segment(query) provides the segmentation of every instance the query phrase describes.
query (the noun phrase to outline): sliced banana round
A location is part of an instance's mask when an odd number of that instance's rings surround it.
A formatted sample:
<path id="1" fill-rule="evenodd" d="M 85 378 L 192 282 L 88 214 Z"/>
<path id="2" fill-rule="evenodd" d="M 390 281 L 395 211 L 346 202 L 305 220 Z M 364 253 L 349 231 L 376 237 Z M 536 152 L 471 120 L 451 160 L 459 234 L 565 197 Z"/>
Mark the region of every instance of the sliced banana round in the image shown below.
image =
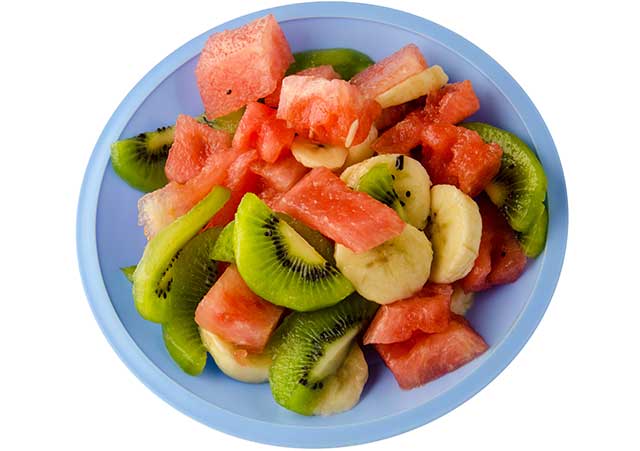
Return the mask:
<path id="1" fill-rule="evenodd" d="M 297 135 L 291 145 L 291 151 L 296 160 L 306 167 L 310 168 L 325 167 L 329 169 L 334 170 L 342 168 L 347 158 L 349 152 L 346 147 L 317 143 Z"/>
<path id="2" fill-rule="evenodd" d="M 375 100 L 384 108 L 392 106 L 399 105 L 429 94 L 431 92 L 441 88 L 448 82 L 448 76 L 439 65 L 435 65 L 417 74 L 412 76 L 379 95 Z"/>
<path id="3" fill-rule="evenodd" d="M 482 222 L 478 207 L 474 200 L 453 185 L 436 185 L 431 188 L 431 207 L 430 222 L 428 233 L 432 241 L 434 257 L 431 271 L 430 280 L 436 283 L 451 283 L 466 276 L 472 268 L 478 255 L 482 229 Z"/>
<path id="4" fill-rule="evenodd" d="M 464 316 L 468 310 L 472 307 L 474 300 L 474 293 L 472 292 L 466 293 L 459 284 L 454 285 L 451 300 L 450 308 L 453 313 Z"/>
<path id="5" fill-rule="evenodd" d="M 265 351 L 261 354 L 254 354 L 240 355 L 244 352 L 215 334 L 203 328 L 199 328 L 200 335 L 204 346 L 213 358 L 220 370 L 228 376 L 239 381 L 250 383 L 260 383 L 268 381 L 269 371 L 272 361 L 272 357 L 270 353 Z"/>
<path id="6" fill-rule="evenodd" d="M 356 253 L 337 243 L 334 253 L 336 264 L 345 277 L 350 280 L 358 292 L 367 299 L 382 304 L 387 304 L 410 296 L 422 288 L 429 278 L 433 254 L 431 244 L 425 233 L 412 226 L 408 223 L 400 235 L 366 252 Z"/>
<path id="7" fill-rule="evenodd" d="M 408 223 L 421 230 L 425 228 L 430 209 L 430 192 L 431 182 L 428 174 L 421 163 L 410 157 L 400 154 L 384 154 L 367 159 L 346 169 L 341 175 L 341 179 L 351 188 L 357 189 L 362 177 L 378 164 L 387 164 L 393 178 L 393 188 L 397 194 L 401 206 L 404 211 L 404 215 L 399 212 L 400 216 L 405 218 Z"/>
<path id="8" fill-rule="evenodd" d="M 353 165 L 373 156 L 374 150 L 370 147 L 374 140 L 378 137 L 378 130 L 373 124 L 366 139 L 361 143 L 352 147 L 348 148 L 348 154 L 343 166 L 345 168 Z"/>
<path id="9" fill-rule="evenodd" d="M 331 376 L 324 381 L 324 388 L 313 412 L 314 415 L 328 416 L 349 410 L 355 406 L 359 400 L 365 384 L 368 378 L 368 366 L 361 349 L 357 343 L 353 343 L 345 359 L 340 367 L 335 374 Z"/>

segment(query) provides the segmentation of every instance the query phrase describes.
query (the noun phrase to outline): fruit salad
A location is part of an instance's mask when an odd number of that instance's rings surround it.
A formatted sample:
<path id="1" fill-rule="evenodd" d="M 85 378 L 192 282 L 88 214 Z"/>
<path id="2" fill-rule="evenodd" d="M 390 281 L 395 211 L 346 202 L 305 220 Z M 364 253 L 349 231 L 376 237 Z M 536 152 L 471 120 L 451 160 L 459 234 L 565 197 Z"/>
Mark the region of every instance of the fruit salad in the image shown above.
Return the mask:
<path id="1" fill-rule="evenodd" d="M 370 346 L 393 374 L 401 390 L 414 389 L 455 370 L 484 353 L 490 346 L 465 318 L 477 292 L 516 281 L 545 246 L 548 221 L 545 173 L 535 153 L 517 136 L 488 124 L 469 121 L 481 106 L 470 80 L 450 81 L 445 67 L 430 65 L 419 47 L 410 44 L 378 62 L 354 49 L 322 49 L 293 54 L 278 22 L 270 15 L 235 29 L 211 35 L 202 50 L 194 75 L 203 102 L 202 116 L 178 115 L 175 123 L 112 144 L 111 167 L 132 187 L 145 193 L 138 202 L 139 222 L 148 241 L 138 264 L 121 269 L 132 284 L 133 301 L 142 318 L 161 324 L 166 351 L 183 371 L 195 377 L 204 371 L 209 353 L 215 365 L 227 376 L 246 383 L 268 383 L 276 403 L 301 415 L 328 415 L 346 411 L 358 403 L 368 378 L 368 364 L 362 349 Z"/>

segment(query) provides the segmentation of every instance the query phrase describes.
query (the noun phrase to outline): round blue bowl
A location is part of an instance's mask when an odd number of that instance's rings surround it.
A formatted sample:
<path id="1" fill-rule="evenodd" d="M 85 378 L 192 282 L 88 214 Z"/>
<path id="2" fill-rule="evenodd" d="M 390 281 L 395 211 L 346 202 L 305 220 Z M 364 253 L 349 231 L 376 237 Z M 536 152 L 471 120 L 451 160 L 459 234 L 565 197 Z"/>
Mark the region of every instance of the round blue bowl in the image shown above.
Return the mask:
<path id="1" fill-rule="evenodd" d="M 346 3 L 307 3 L 280 7 L 254 13 L 225 23 L 193 39 L 159 63 L 130 92 L 112 116 L 96 144 L 85 175 L 78 207 L 77 238 L 79 264 L 86 293 L 100 327 L 119 356 L 143 383 L 177 409 L 211 427 L 242 438 L 270 444 L 301 447 L 333 447 L 368 442 L 388 437 L 430 422 L 469 399 L 502 371 L 522 348 L 541 319 L 549 303 L 561 272 L 567 237 L 567 197 L 561 164 L 550 134 L 531 100 L 509 74 L 483 51 L 456 34 L 428 20 L 395 10 L 362 4 Z M 303 417 L 281 408 L 272 399 L 268 384 L 253 385 L 237 382 L 223 375 L 211 360 L 200 377 L 187 376 L 172 361 L 164 348 L 159 325 L 144 321 L 135 310 L 129 284 L 118 268 L 137 263 L 146 241 L 136 222 L 138 193 L 118 178 L 109 163 L 109 145 L 118 139 L 174 122 L 179 112 L 197 116 L 203 109 L 195 83 L 194 68 L 205 39 L 213 32 L 236 27 L 271 12 L 280 23 L 294 51 L 319 48 L 352 47 L 380 60 L 408 43 L 417 43 L 430 63 L 442 65 L 453 81 L 471 79 L 481 103 L 481 111 L 471 119 L 488 122 L 516 133 L 536 150 L 549 178 L 548 204 L 550 223 L 546 252 L 529 263 L 524 274 L 517 282 L 481 293 L 468 316 L 473 326 L 490 345 L 489 351 L 473 362 L 429 384 L 410 391 L 400 390 L 391 374 L 374 355 L 370 360 L 370 378 L 359 404 L 352 411 L 329 417 Z"/>

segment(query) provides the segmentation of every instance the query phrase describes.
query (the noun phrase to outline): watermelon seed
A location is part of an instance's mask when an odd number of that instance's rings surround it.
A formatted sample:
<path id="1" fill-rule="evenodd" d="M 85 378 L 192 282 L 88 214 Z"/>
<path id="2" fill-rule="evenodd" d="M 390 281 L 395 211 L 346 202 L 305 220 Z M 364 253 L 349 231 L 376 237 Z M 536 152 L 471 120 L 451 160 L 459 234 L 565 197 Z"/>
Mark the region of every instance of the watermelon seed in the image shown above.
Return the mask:
<path id="1" fill-rule="evenodd" d="M 232 92 L 231 88 L 230 90 L 229 88 L 226 92 L 226 95 L 230 95 Z"/>

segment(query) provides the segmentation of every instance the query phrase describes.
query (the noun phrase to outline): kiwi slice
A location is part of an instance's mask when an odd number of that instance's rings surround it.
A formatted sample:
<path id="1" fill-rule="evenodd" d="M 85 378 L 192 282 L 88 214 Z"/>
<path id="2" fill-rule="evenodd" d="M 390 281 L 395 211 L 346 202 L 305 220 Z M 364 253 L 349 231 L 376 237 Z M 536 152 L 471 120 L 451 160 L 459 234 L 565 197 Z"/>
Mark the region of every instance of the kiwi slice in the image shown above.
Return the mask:
<path id="1" fill-rule="evenodd" d="M 174 126 L 159 128 L 155 131 L 141 133 L 134 137 L 117 141 L 111 145 L 111 160 L 114 171 L 126 182 L 134 188 L 146 192 L 153 191 L 160 188 L 166 184 L 167 180 L 164 170 L 167 157 L 174 138 Z"/>
<path id="2" fill-rule="evenodd" d="M 217 279 L 218 275 L 218 265 L 211 257 L 211 251 L 221 231 L 221 228 L 211 228 L 197 235 L 186 244 L 179 252 L 172 268 L 171 291 L 171 299 L 169 319 L 162 326 L 164 342 L 169 353 L 175 362 L 187 373 L 191 375 L 201 374 L 206 362 L 206 349 L 201 340 L 197 324 L 194 319 L 195 312 L 197 305 Z"/>
<path id="3" fill-rule="evenodd" d="M 316 230 L 309 227 L 303 222 L 283 213 L 277 212 L 276 215 L 279 219 L 283 220 L 288 224 L 327 261 L 333 264 L 335 263 L 334 254 L 334 243 L 329 239 Z"/>
<path id="4" fill-rule="evenodd" d="M 486 189 L 486 191 L 493 203 L 499 207 L 513 229 L 519 232 L 526 232 L 540 216 L 542 210 L 547 188 L 547 180 L 542 166 L 534 152 L 521 140 L 514 134 L 487 124 L 475 122 L 462 124 L 466 128 L 476 131 L 486 143 L 493 142 L 501 146 L 503 153 L 500 171 L 495 178 Z"/>
<path id="5" fill-rule="evenodd" d="M 337 73 L 339 73 L 344 80 L 349 80 L 355 75 L 375 63 L 370 57 L 363 53 L 352 49 L 344 48 L 310 50 L 293 54 L 295 62 L 288 68 L 286 75 L 290 75 L 309 68 L 325 65 L 331 65 Z"/>
<path id="6" fill-rule="evenodd" d="M 333 242 L 317 231 L 312 229 L 302 222 L 295 219 L 283 213 L 277 212 L 275 216 L 285 221 L 297 232 L 326 260 L 335 264 L 334 255 L 334 246 Z M 231 221 L 223 230 L 212 252 L 212 258 L 219 261 L 235 263 L 233 245 L 233 229 L 236 221 Z"/>
<path id="7" fill-rule="evenodd" d="M 133 265 L 129 266 L 120 268 L 121 272 L 124 274 L 128 281 L 133 283 L 133 275 L 135 271 L 136 267 L 136 265 Z"/>
<path id="8" fill-rule="evenodd" d="M 401 218 L 408 223 L 404 208 L 404 202 L 401 201 L 393 185 L 394 181 L 391 172 L 386 163 L 381 163 L 375 165 L 365 174 L 359 180 L 356 188 L 357 190 L 368 194 L 375 199 L 387 205 L 396 211 Z"/>
<path id="9" fill-rule="evenodd" d="M 335 304 L 354 291 L 354 287 L 335 266 L 324 258 L 291 226 L 280 218 L 254 194 L 248 193 L 243 197 L 237 210 L 234 228 L 234 253 L 237 267 L 243 279 L 253 292 L 272 303 L 299 311 L 315 310 Z"/>
<path id="10" fill-rule="evenodd" d="M 226 203 L 230 196 L 230 190 L 218 186 L 213 188 L 211 192 L 188 212 L 174 221 L 162 230 L 147 243 L 142 257 L 133 275 L 133 296 L 136 308 L 143 318 L 156 322 L 163 323 L 170 319 L 170 306 L 171 302 L 174 265 L 183 246 L 201 230 L 215 213 Z"/>
<path id="11" fill-rule="evenodd" d="M 544 249 L 546 241 L 548 225 L 548 213 L 546 207 L 543 206 L 543 208 L 539 216 L 529 230 L 517 233 L 518 240 L 519 240 L 527 257 L 534 258 L 538 256 Z"/>
<path id="12" fill-rule="evenodd" d="M 313 312 L 294 313 L 285 319 L 278 332 L 282 337 L 280 345 L 276 348 L 273 363 L 270 369 L 269 379 L 273 396 L 277 403 L 290 410 L 305 415 L 313 414 L 318 402 L 321 398 L 328 379 L 341 367 L 356 337 L 360 333 L 376 312 L 378 305 L 367 301 L 355 292 L 345 300 L 334 306 Z"/>
<path id="13" fill-rule="evenodd" d="M 223 228 L 218 239 L 213 247 L 211 254 L 213 260 L 231 263 L 235 263 L 233 244 L 233 237 L 235 221 L 231 221 Z"/>
<path id="14" fill-rule="evenodd" d="M 196 119 L 218 130 L 224 131 L 228 133 L 233 136 L 244 113 L 245 107 L 239 109 L 224 116 L 222 116 L 212 120 L 208 120 L 204 115 L 198 116 Z"/>

